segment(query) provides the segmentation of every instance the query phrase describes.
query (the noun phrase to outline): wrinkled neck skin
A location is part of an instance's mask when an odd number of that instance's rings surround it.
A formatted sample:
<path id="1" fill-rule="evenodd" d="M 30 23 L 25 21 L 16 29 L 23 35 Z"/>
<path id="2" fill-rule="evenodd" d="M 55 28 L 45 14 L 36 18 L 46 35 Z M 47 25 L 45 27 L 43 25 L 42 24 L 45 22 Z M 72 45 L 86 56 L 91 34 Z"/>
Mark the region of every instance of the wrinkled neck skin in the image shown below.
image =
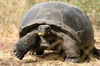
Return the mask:
<path id="1" fill-rule="evenodd" d="M 53 42 L 56 41 L 57 36 L 55 31 L 52 30 L 51 34 L 43 36 L 40 36 L 41 42 L 40 46 L 43 46 L 50 47 Z"/>

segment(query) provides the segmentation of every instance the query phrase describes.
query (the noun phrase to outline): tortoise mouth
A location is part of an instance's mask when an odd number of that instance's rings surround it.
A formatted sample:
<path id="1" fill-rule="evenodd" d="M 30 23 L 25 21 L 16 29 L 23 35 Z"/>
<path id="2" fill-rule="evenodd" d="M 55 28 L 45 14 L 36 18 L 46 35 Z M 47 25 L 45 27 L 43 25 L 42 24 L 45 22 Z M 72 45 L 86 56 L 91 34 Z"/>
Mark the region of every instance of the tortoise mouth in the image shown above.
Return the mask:
<path id="1" fill-rule="evenodd" d="M 50 32 L 46 33 L 42 32 L 38 32 L 38 35 L 41 36 L 49 36 L 50 34 Z"/>
<path id="2" fill-rule="evenodd" d="M 47 35 L 45 33 L 39 32 L 38 35 L 41 36 Z"/>

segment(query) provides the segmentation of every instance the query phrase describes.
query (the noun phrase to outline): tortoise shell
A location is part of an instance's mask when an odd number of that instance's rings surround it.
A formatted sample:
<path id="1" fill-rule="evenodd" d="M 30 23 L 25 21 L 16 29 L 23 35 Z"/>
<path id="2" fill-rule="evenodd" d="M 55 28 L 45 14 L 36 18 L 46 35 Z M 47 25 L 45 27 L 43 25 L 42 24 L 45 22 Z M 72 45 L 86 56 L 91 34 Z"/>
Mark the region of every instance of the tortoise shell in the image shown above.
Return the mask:
<path id="1" fill-rule="evenodd" d="M 79 8 L 73 5 L 68 4 L 63 2 L 57 2 L 53 1 L 55 2 L 46 2 L 34 5 L 26 14 L 24 17 L 20 27 L 19 35 L 20 33 L 20 38 L 24 36 L 29 32 L 32 30 L 35 31 L 33 30 L 37 30 L 38 26 L 44 24 L 50 25 L 52 29 L 56 30 L 57 32 L 57 30 L 63 32 L 67 33 L 66 34 L 68 33 L 74 37 L 71 38 L 76 38 L 77 40 L 81 42 L 87 46 L 87 45 L 90 46 L 90 45 L 95 43 L 93 43 L 94 41 L 94 35 L 92 26 L 90 21 L 86 14 Z"/>

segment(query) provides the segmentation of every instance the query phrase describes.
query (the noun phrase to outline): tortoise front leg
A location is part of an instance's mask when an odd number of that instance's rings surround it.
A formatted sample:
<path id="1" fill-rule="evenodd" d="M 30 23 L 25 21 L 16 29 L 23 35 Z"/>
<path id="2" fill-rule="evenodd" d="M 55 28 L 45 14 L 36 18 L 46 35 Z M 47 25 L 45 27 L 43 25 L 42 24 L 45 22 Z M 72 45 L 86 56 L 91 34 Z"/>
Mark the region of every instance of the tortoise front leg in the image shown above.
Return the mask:
<path id="1" fill-rule="evenodd" d="M 63 39 L 61 37 L 56 37 L 56 41 L 54 41 L 53 43 L 50 44 L 50 46 L 46 49 L 47 50 L 47 52 L 44 52 L 45 57 L 43 58 L 43 60 L 60 60 L 60 61 L 64 61 L 65 57 L 66 54 L 65 53 L 64 50 L 62 50 L 63 49 Z M 55 48 L 56 46 L 57 48 Z M 54 48 L 54 49 L 53 48 Z M 53 50 L 52 50 L 53 49 Z M 51 52 L 50 52 L 51 51 Z"/>
<path id="2" fill-rule="evenodd" d="M 66 56 L 65 62 L 69 62 L 78 63 L 82 61 L 81 56 L 80 50 L 77 44 L 77 42 L 70 37 L 66 35 L 64 37 L 63 49 L 65 50 Z"/>
<path id="3" fill-rule="evenodd" d="M 20 39 L 19 40 L 14 47 L 14 52 L 18 59 L 19 58 L 21 60 L 22 60 L 24 56 L 29 50 L 37 47 L 38 46 L 37 41 L 38 40 L 39 42 L 39 37 L 36 33 L 30 32 L 32 33 L 29 33 Z"/>

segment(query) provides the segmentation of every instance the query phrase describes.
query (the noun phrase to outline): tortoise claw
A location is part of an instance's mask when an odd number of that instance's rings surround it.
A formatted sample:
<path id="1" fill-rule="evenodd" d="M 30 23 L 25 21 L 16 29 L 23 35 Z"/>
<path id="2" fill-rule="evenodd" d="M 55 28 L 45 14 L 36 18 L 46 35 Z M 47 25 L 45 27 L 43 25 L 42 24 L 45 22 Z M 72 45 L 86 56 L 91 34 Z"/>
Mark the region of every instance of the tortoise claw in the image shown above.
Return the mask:
<path id="1" fill-rule="evenodd" d="M 17 59 L 18 57 L 21 61 L 26 53 L 20 50 L 19 48 L 15 47 L 14 46 L 14 51 L 13 51 L 15 55 L 16 57 L 17 55 Z"/>
<path id="2" fill-rule="evenodd" d="M 75 58 L 71 59 L 70 58 L 66 58 L 65 61 L 65 62 L 76 63 L 82 63 L 83 61 L 83 60 L 79 58 Z"/>

